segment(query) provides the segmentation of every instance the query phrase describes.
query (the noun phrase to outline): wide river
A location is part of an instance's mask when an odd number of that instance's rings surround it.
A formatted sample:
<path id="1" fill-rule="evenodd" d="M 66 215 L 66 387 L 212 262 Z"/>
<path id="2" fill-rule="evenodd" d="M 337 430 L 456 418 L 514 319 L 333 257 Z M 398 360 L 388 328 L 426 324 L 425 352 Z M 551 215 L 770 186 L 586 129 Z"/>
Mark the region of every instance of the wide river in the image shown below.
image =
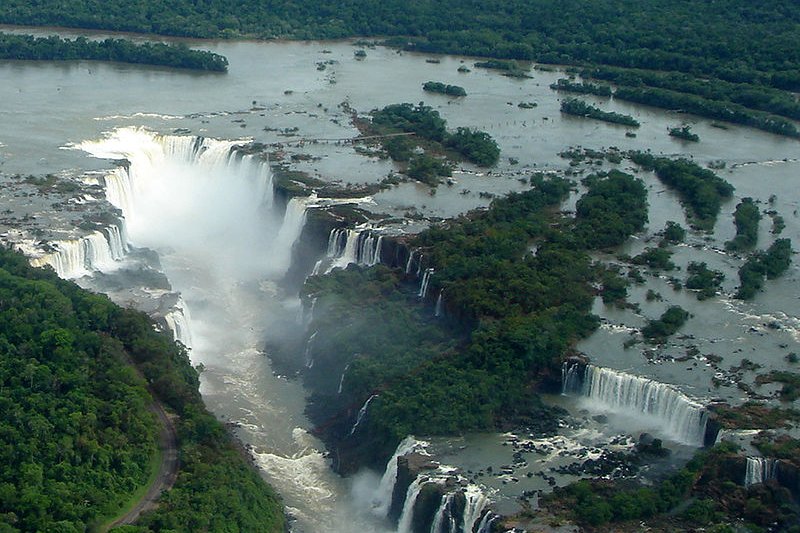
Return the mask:
<path id="1" fill-rule="evenodd" d="M 674 291 L 663 277 L 646 273 L 647 285 L 632 287 L 630 301 L 640 303 L 640 311 L 620 310 L 597 304 L 595 312 L 605 319 L 604 327 L 579 346 L 597 364 L 671 383 L 701 402 L 718 397 L 739 403 L 745 396 L 733 383 L 714 388 L 711 381 L 746 358 L 763 365 L 759 372 L 793 367 L 784 357 L 800 349 L 800 313 L 797 265 L 748 304 L 731 300 L 741 259 L 723 253 L 723 243 L 734 235 L 732 212 L 739 198 L 750 196 L 785 217 L 784 234 L 800 247 L 797 186 L 800 179 L 799 142 L 739 126 L 715 127 L 708 120 L 605 99 L 588 98 L 605 109 L 631 114 L 642 123 L 634 138 L 625 135 L 627 128 L 559 114 L 560 95 L 548 88 L 563 72 L 532 70 L 530 79 L 513 79 L 473 66 L 474 59 L 450 56 L 432 57 L 369 47 L 365 59 L 354 58 L 355 45 L 345 42 L 188 42 L 227 56 L 231 65 L 228 74 L 203 74 L 149 67 L 89 62 L 0 62 L 0 172 L 5 180 L 15 174 L 79 176 L 113 168 L 113 163 L 97 155 L 113 143 L 137 137 L 118 153 L 137 154 L 142 131 L 283 144 L 287 154 L 312 154 L 293 166 L 323 180 L 351 183 L 376 182 L 394 170 L 390 162 L 358 153 L 353 146 L 330 142 L 300 146 L 299 139 L 339 139 L 357 136 L 342 103 L 363 113 L 391 103 L 424 101 L 446 117 L 449 127 L 468 126 L 488 131 L 502 147 L 501 163 L 490 173 L 466 166 L 453 173 L 456 183 L 431 194 L 427 187 L 407 183 L 376 195 L 367 208 L 394 216 L 417 212 L 427 217 L 448 217 L 489 203 L 488 196 L 527 188 L 519 179 L 537 170 L 565 170 L 569 164 L 557 154 L 568 147 L 638 149 L 693 158 L 700 163 L 725 161 L 721 175 L 736 187 L 736 200 L 725 204 L 713 235 L 692 234 L 673 256 L 683 279 L 688 261 L 702 261 L 725 272 L 724 295 L 699 303 L 690 291 Z M 320 444 L 306 432 L 310 426 L 303 413 L 305 394 L 300 383 L 274 375 L 264 351 L 277 323 L 287 315 L 300 316 L 298 299 L 277 289 L 277 274 L 263 254 L 246 252 L 253 243 L 268 246 L 280 241 L 278 222 L 268 217 L 217 205 L 219 195 L 196 196 L 184 182 L 184 188 L 167 189 L 135 214 L 147 222 L 129 227 L 132 244 L 155 249 L 173 289 L 180 292 L 191 317 L 192 361 L 204 365 L 201 390 L 210 409 L 221 419 L 235 423 L 268 480 L 277 487 L 294 517 L 294 532 L 389 531 L 388 526 L 371 512 L 370 498 L 380 475 L 367 473 L 343 480 L 332 473 Z M 665 347 L 622 347 L 630 332 L 675 303 L 693 313 L 678 337 Z M 669 219 L 688 225 L 677 198 L 652 176 L 641 172 L 649 190 L 650 222 L 644 234 L 627 245 L 624 251 L 634 256 Z M 479 449 L 480 459 L 464 454 L 463 464 L 505 462 L 500 436 L 469 436 L 455 447 Z M 469 96 L 457 99 L 422 92 L 422 83 L 431 80 L 464 86 Z M 684 143 L 667 136 L 667 128 L 689 122 L 702 142 Z M 773 238 L 769 217 L 763 217 L 758 247 L 766 247 Z M 660 293 L 664 300 L 646 301 L 648 287 Z M 505 488 L 496 480 L 486 484 L 510 492 L 534 485 Z M 240 202 L 248 193 L 234 191 L 225 201 Z M 742 380 L 753 385 L 756 372 L 743 372 Z M 707 354 L 724 358 L 718 366 L 709 365 Z M 522 102 L 536 102 L 531 110 L 517 106 Z M 3 209 L 14 209 L 8 198 L 2 198 Z M 698 355 L 681 358 L 694 346 Z M 183 212 L 165 213 L 178 205 Z"/>

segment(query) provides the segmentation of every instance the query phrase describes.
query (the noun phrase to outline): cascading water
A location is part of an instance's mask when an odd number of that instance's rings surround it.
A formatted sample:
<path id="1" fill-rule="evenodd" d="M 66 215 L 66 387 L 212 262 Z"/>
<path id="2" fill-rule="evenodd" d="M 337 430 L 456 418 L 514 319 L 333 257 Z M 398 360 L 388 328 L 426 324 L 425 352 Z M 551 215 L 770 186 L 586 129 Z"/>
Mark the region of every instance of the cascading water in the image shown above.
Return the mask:
<path id="1" fill-rule="evenodd" d="M 457 522 L 453 510 L 453 504 L 456 494 L 455 492 L 450 492 L 444 496 L 436 513 L 431 528 L 431 533 L 457 533 Z"/>
<path id="2" fill-rule="evenodd" d="M 488 500 L 484 493 L 476 485 L 467 485 L 464 491 L 466 502 L 463 519 L 462 528 L 463 532 L 471 532 L 476 524 L 479 520 L 488 502 Z"/>
<path id="3" fill-rule="evenodd" d="M 418 292 L 418 298 L 425 299 L 428 290 L 429 282 L 431 277 L 434 272 L 434 268 L 427 268 L 424 273 L 420 284 L 420 288 Z"/>
<path id="4" fill-rule="evenodd" d="M 337 390 L 337 394 L 341 394 L 343 389 L 344 382 L 345 376 L 348 370 L 350 365 L 349 366 L 349 362 L 344 368 L 340 378 L 339 383 Z"/>
<path id="5" fill-rule="evenodd" d="M 372 266 L 380 262 L 383 236 L 377 234 L 369 228 L 348 229 L 344 228 L 334 228 L 330 234 L 325 258 L 317 262 L 312 274 L 326 274 L 337 268 L 344 268 L 351 263 L 363 266 Z M 327 267 L 323 268 L 327 263 Z"/>
<path id="6" fill-rule="evenodd" d="M 388 462 L 372 503 L 373 512 L 378 516 L 386 516 L 390 507 L 396 481 L 398 468 L 398 458 L 413 452 L 419 452 L 427 446 L 425 442 L 416 440 L 414 436 L 407 436 L 397 447 L 393 455 Z"/>
<path id="7" fill-rule="evenodd" d="M 477 527 L 476 533 L 490 533 L 493 529 L 493 524 L 502 517 L 491 512 L 486 512 Z"/>
<path id="8" fill-rule="evenodd" d="M 312 351 L 313 345 L 314 340 L 318 333 L 318 331 L 316 331 L 310 335 L 307 341 L 304 354 L 305 360 L 305 366 L 308 368 L 312 368 L 314 363 L 313 355 Z"/>
<path id="9" fill-rule="evenodd" d="M 304 415 L 305 395 L 300 385 L 273 374 L 263 350 L 272 333 L 270 326 L 299 310 L 298 298 L 283 296 L 278 284 L 290 266 L 292 247 L 301 234 L 307 210 L 317 198 L 294 198 L 284 207 L 273 200 L 272 178 L 266 161 L 236 151 L 241 142 L 186 136 L 166 136 L 135 128 L 121 128 L 100 140 L 81 143 L 78 147 L 96 157 L 125 162 L 104 176 L 107 199 L 121 210 L 127 225 L 118 232 L 123 242 L 126 229 L 132 244 L 154 250 L 174 292 L 179 293 L 192 315 L 174 312 L 165 319 L 179 338 L 186 327 L 191 327 L 191 362 L 204 364 L 200 388 L 208 407 L 220 417 L 232 421 L 266 477 L 281 494 L 292 517 L 292 533 L 366 531 L 388 531 L 384 519 L 376 519 L 351 492 L 350 483 L 332 473 L 320 442 L 308 432 L 308 422 Z M 109 243 L 117 240 L 109 233 Z"/>
<path id="10" fill-rule="evenodd" d="M 579 372 L 580 365 L 574 363 L 572 364 L 568 361 L 564 361 L 562 365 L 562 394 L 566 395 L 572 392 L 575 393 L 580 392 L 581 382 L 581 378 Z"/>
<path id="11" fill-rule="evenodd" d="M 185 305 L 181 303 L 164 315 L 167 325 L 173 334 L 173 338 L 188 348 L 192 347 L 191 335 L 189 323 L 190 319 Z"/>
<path id="12" fill-rule="evenodd" d="M 96 231 L 77 239 L 71 240 L 53 241 L 49 243 L 56 251 L 31 259 L 31 265 L 39 267 L 47 265 L 52 267 L 60 277 L 68 279 L 78 278 L 90 274 L 94 271 L 108 271 L 118 267 L 117 262 L 123 259 L 127 249 L 127 245 L 123 240 L 121 231 L 117 225 L 111 225 L 103 232 Z"/>
<path id="13" fill-rule="evenodd" d="M 418 496 L 424 485 L 431 483 L 439 485 L 443 492 L 438 508 L 432 518 L 429 529 L 430 533 L 449 533 L 472 532 L 487 512 L 486 508 L 490 501 L 482 489 L 459 474 L 456 468 L 439 464 L 432 469 L 427 466 L 424 475 L 418 474 L 407 488 L 397 528 L 398 533 L 411 532 Z M 416 440 L 413 436 L 409 436 L 400 443 L 387 465 L 373 501 L 373 512 L 378 516 L 384 516 L 388 514 L 396 488 L 398 473 L 398 458 L 411 454 L 427 456 L 428 442 Z"/>
<path id="14" fill-rule="evenodd" d="M 636 418 L 642 421 L 644 425 L 656 423 L 665 436 L 675 441 L 694 446 L 703 446 L 708 416 L 704 407 L 669 385 L 623 372 L 591 365 L 586 365 L 582 379 L 577 379 L 571 368 L 562 368 L 563 385 L 565 394 L 579 394 L 587 398 L 593 407 Z"/>
<path id="15" fill-rule="evenodd" d="M 754 456 L 748 456 L 746 459 L 746 470 L 744 484 L 747 487 L 756 484 L 762 483 L 768 480 L 776 477 L 777 462 L 774 459 Z"/>
<path id="16" fill-rule="evenodd" d="M 408 259 L 405 266 L 405 274 L 407 275 L 411 273 L 411 271 L 414 259 L 416 252 L 412 251 L 409 255 Z"/>
<path id="17" fill-rule="evenodd" d="M 353 435 L 365 417 L 370 404 L 378 395 L 374 394 L 367 399 L 360 409 L 357 415 L 355 422 L 352 427 L 349 435 Z"/>
<path id="18" fill-rule="evenodd" d="M 443 288 L 438 294 L 435 306 L 435 317 L 440 317 L 442 316 L 443 308 Z"/>
<path id="19" fill-rule="evenodd" d="M 428 478 L 424 476 L 419 476 L 412 481 L 407 490 L 403 507 L 398 524 L 397 533 L 413 533 L 411 528 L 412 524 L 414 507 L 421 488 Z"/>

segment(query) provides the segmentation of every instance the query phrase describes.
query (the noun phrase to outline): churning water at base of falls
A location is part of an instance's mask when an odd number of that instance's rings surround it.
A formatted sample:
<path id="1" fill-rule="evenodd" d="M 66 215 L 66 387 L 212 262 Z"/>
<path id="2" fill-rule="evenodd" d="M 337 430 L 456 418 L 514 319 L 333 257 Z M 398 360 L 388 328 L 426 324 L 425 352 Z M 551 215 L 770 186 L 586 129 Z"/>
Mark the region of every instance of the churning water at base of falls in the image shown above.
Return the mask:
<path id="1" fill-rule="evenodd" d="M 184 336 L 191 335 L 191 362 L 203 365 L 201 391 L 209 408 L 222 420 L 233 424 L 269 482 L 279 491 L 293 519 L 293 532 L 385 531 L 383 520 L 358 507 L 361 500 L 353 491 L 367 491 L 380 480 L 361 477 L 354 482 L 336 477 L 323 453 L 323 445 L 308 433 L 308 423 L 303 414 L 305 399 L 301 384 L 274 376 L 263 348 L 271 333 L 270 328 L 280 318 L 299 313 L 299 300 L 282 296 L 276 284 L 288 269 L 291 248 L 303 228 L 305 205 L 301 199 L 295 200 L 284 210 L 273 207 L 271 178 L 267 164 L 248 156 L 236 156 L 235 142 L 179 136 L 160 136 L 144 130 L 126 128 L 115 131 L 102 140 L 81 143 L 78 147 L 97 157 L 130 163 L 112 170 L 105 179 L 108 199 L 123 211 L 131 244 L 154 249 L 173 288 L 180 293 L 185 311 Z"/>

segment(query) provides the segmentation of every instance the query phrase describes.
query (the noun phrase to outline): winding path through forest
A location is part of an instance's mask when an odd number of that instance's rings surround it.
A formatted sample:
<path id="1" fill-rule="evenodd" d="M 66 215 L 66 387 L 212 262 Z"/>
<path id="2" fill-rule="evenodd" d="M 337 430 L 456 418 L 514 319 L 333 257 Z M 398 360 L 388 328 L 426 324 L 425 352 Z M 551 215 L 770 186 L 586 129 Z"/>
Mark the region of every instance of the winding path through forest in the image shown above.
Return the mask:
<path id="1" fill-rule="evenodd" d="M 161 455 L 161 461 L 157 475 L 145 494 L 127 513 L 116 520 L 108 527 L 109 530 L 122 525 L 133 524 L 141 514 L 155 507 L 158 499 L 163 491 L 168 490 L 172 487 L 176 479 L 179 466 L 177 435 L 173 424 L 166 414 L 160 403 L 154 401 L 149 408 L 157 417 L 160 425 L 159 444 Z"/>

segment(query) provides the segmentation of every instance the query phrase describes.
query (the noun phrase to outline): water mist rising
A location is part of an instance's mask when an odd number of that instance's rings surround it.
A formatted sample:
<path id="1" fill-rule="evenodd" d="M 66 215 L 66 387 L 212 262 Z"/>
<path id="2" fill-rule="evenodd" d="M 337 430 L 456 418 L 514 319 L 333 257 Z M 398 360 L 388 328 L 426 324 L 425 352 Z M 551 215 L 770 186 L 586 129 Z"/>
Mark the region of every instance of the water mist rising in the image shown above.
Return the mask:
<path id="1" fill-rule="evenodd" d="M 284 206 L 274 200 L 272 179 L 268 164 L 257 157 L 236 153 L 237 142 L 186 136 L 162 136 L 142 129 L 122 128 L 100 140 L 82 143 L 77 147 L 96 157 L 124 162 L 104 178 L 108 200 L 122 210 L 131 244 L 155 250 L 173 289 L 181 294 L 181 310 L 164 318 L 182 342 L 191 342 L 191 361 L 205 365 L 200 387 L 208 407 L 219 417 L 236 424 L 240 436 L 250 447 L 266 478 L 282 495 L 293 520 L 292 532 L 384 531 L 383 525 L 366 508 L 359 519 L 357 502 L 351 498 L 349 485 L 332 473 L 320 443 L 308 433 L 308 422 L 304 415 L 305 395 L 300 385 L 273 375 L 263 349 L 274 325 L 283 316 L 295 316 L 300 307 L 296 296 L 283 296 L 278 284 L 290 266 L 292 248 L 302 232 L 306 210 L 317 198 L 294 198 Z"/>

